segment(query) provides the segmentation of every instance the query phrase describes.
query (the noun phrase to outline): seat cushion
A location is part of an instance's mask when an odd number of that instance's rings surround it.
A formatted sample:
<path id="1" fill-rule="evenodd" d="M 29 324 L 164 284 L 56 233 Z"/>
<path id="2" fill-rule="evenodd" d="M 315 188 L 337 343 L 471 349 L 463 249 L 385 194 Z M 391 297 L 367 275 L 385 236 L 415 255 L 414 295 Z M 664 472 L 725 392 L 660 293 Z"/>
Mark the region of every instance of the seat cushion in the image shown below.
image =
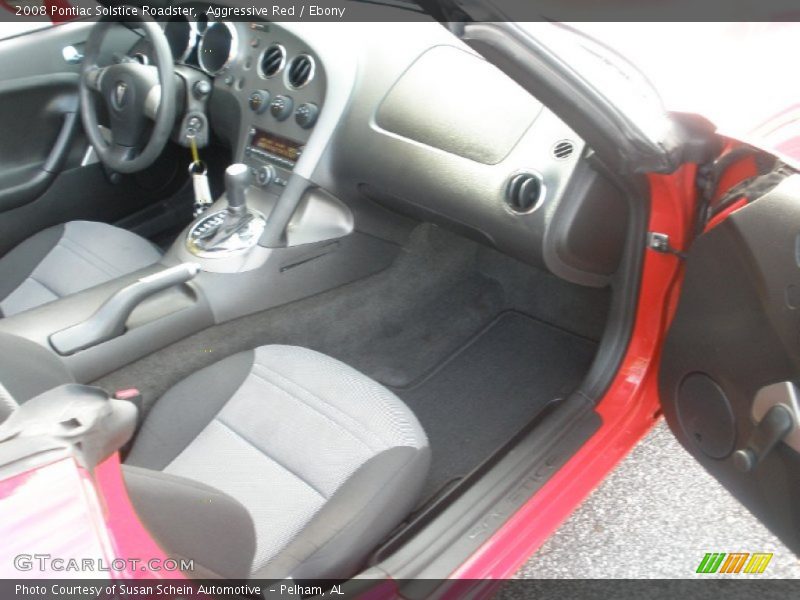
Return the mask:
<path id="1" fill-rule="evenodd" d="M 157 262 L 161 256 L 159 250 L 147 240 L 128 231 L 103 223 L 83 221 L 73 221 L 40 232 L 29 238 L 0 259 L 0 316 L 10 316 L 128 274 Z"/>
<path id="2" fill-rule="evenodd" d="M 411 511 L 417 501 L 429 468 L 430 454 L 427 438 L 418 421 L 402 401 L 384 387 L 341 362 L 311 350 L 290 346 L 266 346 L 228 358 L 192 375 L 165 394 L 150 411 L 128 457 L 126 463 L 195 480 L 229 494 L 250 512 L 257 537 L 251 575 L 261 578 L 337 578 L 351 575 L 365 555 Z"/>

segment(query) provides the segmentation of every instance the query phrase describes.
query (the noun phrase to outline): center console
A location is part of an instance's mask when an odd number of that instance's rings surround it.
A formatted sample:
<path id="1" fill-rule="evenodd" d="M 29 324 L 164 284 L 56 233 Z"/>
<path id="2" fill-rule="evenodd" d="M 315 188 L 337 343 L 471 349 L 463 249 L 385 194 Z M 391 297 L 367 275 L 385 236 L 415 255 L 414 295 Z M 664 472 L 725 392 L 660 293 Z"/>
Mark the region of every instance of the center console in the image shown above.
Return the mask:
<path id="1" fill-rule="evenodd" d="M 296 171 L 308 144 L 325 145 L 324 133 L 315 137 L 315 127 L 323 111 L 327 84 L 325 70 L 316 53 L 301 40 L 281 27 L 265 23 L 230 23 L 231 37 L 239 40 L 236 56 L 214 78 L 215 94 L 227 115 L 233 102 L 238 106 L 238 137 L 233 141 L 235 163 L 226 170 L 226 194 L 189 227 L 183 241 L 178 241 L 170 254 L 180 261 L 198 260 L 203 270 L 218 273 L 247 271 L 257 268 L 269 259 L 270 249 L 320 242 L 348 235 L 352 230 L 352 215 L 344 204 L 314 186 Z"/>
<path id="2" fill-rule="evenodd" d="M 324 106 L 327 84 L 326 71 L 320 59 L 306 43 L 287 31 L 272 24 L 252 23 L 241 25 L 247 28 L 247 49 L 236 65 L 231 65 L 231 71 L 220 83 L 236 97 L 243 116 L 235 158 L 248 166 L 253 174 L 255 185 L 278 194 L 288 185 L 289 179 L 309 142 Z"/>

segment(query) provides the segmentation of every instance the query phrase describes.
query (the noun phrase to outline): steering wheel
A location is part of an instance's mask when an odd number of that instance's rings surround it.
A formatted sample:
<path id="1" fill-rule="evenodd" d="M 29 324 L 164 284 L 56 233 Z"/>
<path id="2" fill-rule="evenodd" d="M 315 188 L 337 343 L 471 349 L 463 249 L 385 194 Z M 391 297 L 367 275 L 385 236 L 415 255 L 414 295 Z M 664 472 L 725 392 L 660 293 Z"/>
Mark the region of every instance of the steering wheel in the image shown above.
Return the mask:
<path id="1" fill-rule="evenodd" d="M 103 18 L 93 26 L 86 43 L 80 83 L 81 118 L 88 139 L 102 162 L 110 168 L 121 173 L 131 173 L 144 169 L 157 159 L 169 139 L 176 117 L 176 85 L 173 58 L 169 44 L 160 26 L 144 14 L 128 17 L 138 22 L 153 48 L 155 66 L 144 65 L 132 59 L 107 66 L 100 66 L 101 45 L 108 32 L 117 22 L 112 18 Z M 110 121 L 110 140 L 106 140 L 100 130 L 95 101 L 99 95 L 106 105 Z M 154 121 L 148 139 L 144 144 L 142 138 L 149 127 L 150 121 Z"/>

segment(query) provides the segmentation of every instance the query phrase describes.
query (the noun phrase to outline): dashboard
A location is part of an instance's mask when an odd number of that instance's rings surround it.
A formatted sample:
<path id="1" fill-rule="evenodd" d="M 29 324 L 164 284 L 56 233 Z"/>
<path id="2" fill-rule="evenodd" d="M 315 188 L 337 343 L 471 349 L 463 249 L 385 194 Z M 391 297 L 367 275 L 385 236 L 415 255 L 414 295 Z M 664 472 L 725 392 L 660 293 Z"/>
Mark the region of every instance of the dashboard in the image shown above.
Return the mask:
<path id="1" fill-rule="evenodd" d="M 212 80 L 207 109 L 211 129 L 231 150 L 232 161 L 247 163 L 264 192 L 279 196 L 294 174 L 345 202 L 353 210 L 357 230 L 385 236 L 378 214 L 393 215 L 438 223 L 571 281 L 590 286 L 606 286 L 620 259 L 627 225 L 627 209 L 621 193 L 586 161 L 587 146 L 562 120 L 514 82 L 435 22 L 192 22 L 178 16 L 162 24 L 177 64 L 200 71 Z"/>

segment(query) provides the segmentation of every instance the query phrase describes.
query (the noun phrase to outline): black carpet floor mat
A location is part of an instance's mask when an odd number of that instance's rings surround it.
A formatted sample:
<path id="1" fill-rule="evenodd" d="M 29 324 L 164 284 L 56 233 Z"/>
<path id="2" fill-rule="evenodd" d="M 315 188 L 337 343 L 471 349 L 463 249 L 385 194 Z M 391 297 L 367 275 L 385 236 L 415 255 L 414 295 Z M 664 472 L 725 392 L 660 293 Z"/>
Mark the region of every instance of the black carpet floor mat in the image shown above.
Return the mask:
<path id="1" fill-rule="evenodd" d="M 428 434 L 432 449 L 432 466 L 424 497 L 428 497 L 454 478 L 463 476 L 476 467 L 536 416 L 550 401 L 564 396 L 578 385 L 588 368 L 596 350 L 597 343 L 513 311 L 505 311 L 446 361 L 413 386 L 393 389 L 416 414 Z"/>

